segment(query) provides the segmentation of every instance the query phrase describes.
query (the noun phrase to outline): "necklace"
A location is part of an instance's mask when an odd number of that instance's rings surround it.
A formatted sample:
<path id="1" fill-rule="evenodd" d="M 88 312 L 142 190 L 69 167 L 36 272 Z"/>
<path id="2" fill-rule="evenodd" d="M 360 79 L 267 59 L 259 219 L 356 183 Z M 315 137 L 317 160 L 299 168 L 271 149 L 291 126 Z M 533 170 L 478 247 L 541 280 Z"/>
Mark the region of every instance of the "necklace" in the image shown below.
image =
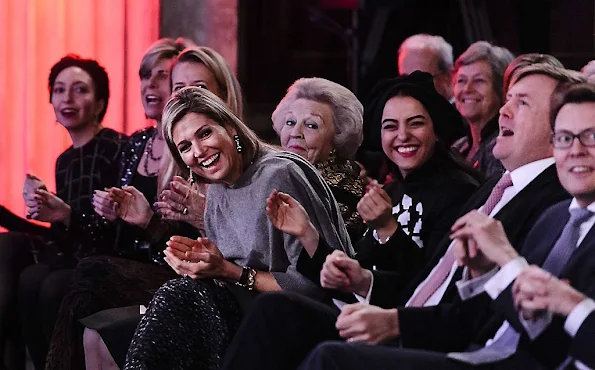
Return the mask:
<path id="1" fill-rule="evenodd" d="M 149 172 L 149 158 L 153 161 L 160 161 L 163 155 L 159 157 L 155 157 L 153 153 L 153 142 L 154 138 L 152 135 L 147 141 L 145 153 L 148 154 L 145 156 L 144 167 L 145 172 L 149 178 L 150 177 L 157 175 L 158 171 L 154 172 Z"/>

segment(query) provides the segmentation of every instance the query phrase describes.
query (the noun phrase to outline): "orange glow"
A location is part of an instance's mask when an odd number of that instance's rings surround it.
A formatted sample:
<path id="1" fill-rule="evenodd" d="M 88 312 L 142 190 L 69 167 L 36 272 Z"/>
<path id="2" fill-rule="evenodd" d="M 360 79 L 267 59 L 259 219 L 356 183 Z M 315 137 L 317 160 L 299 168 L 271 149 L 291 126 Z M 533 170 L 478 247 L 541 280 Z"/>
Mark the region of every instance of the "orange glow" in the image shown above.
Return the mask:
<path id="1" fill-rule="evenodd" d="M 109 73 L 111 97 L 103 125 L 129 134 L 146 125 L 139 94 L 138 68 L 144 51 L 159 36 L 159 0 L 0 0 L 0 203 L 22 217 L 26 211 L 21 195 L 25 173 L 32 173 L 43 179 L 51 190 L 55 190 L 54 170 L 56 157 L 71 144 L 66 130 L 56 123 L 47 88 L 47 80 L 51 66 L 67 53 L 75 53 L 83 57 L 96 59 Z"/>

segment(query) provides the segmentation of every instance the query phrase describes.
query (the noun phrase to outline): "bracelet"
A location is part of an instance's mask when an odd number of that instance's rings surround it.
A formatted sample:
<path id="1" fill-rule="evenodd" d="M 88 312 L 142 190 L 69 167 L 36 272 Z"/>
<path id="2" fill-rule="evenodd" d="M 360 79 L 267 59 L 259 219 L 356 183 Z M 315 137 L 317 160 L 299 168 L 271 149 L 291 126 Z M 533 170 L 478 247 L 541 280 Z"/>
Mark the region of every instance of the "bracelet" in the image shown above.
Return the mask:
<path id="1" fill-rule="evenodd" d="M 242 273 L 239 280 L 234 284 L 236 285 L 245 288 L 251 291 L 254 289 L 256 281 L 255 276 L 256 278 L 257 271 L 254 269 L 247 266 L 243 266 L 242 269 Z"/>

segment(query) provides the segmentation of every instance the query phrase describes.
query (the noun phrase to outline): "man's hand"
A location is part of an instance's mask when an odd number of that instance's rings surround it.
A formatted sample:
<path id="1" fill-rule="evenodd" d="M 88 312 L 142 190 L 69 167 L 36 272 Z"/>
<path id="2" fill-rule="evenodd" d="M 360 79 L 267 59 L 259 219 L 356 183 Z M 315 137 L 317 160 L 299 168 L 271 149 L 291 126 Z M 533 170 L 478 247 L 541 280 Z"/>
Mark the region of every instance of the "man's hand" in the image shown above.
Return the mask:
<path id="1" fill-rule="evenodd" d="M 337 319 L 336 326 L 340 336 L 350 342 L 363 342 L 369 344 L 377 344 L 393 338 L 397 338 L 400 334 L 398 315 L 398 311 L 394 309 L 387 310 L 380 307 L 359 303 L 344 306 L 341 313 Z"/>
<path id="2" fill-rule="evenodd" d="M 458 261 L 459 265 L 466 265 L 471 271 L 473 275 L 482 275 L 491 269 L 494 265 L 503 266 L 518 256 L 518 254 L 514 249 L 508 240 L 502 225 L 500 221 L 494 219 L 478 211 L 474 210 L 457 220 L 451 229 L 451 239 L 455 241 L 455 248 L 453 250 Z"/>
<path id="3" fill-rule="evenodd" d="M 355 293 L 366 298 L 372 279 L 372 273 L 368 270 L 362 268 L 358 261 L 349 257 L 342 251 L 335 250 L 328 255 L 321 271 L 321 286 L 325 288 L 338 290 L 349 293 Z"/>
<path id="4" fill-rule="evenodd" d="M 536 266 L 532 265 L 522 271 L 515 281 L 513 288 L 513 297 L 515 306 L 523 315 L 524 319 L 533 319 L 545 311 L 549 311 L 553 313 L 568 316 L 575 307 L 586 298 L 582 293 L 576 290 L 566 282 L 558 279 L 546 271 Z"/>

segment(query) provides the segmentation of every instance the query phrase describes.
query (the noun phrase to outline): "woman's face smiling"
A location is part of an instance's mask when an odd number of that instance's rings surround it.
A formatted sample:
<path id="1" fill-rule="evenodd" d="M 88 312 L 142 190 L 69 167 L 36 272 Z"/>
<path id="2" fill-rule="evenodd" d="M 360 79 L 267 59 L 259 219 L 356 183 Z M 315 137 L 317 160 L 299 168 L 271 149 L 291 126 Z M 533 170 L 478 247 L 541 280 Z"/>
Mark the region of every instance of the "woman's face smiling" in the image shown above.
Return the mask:
<path id="1" fill-rule="evenodd" d="M 403 177 L 420 167 L 430 159 L 434 152 L 437 139 L 433 127 L 433 123 L 425 107 L 416 99 L 406 96 L 395 96 L 387 101 L 383 110 L 381 129 L 382 146 L 385 153 L 391 161 L 397 165 Z"/>
<path id="2" fill-rule="evenodd" d="M 185 164 L 197 175 L 212 183 L 219 183 L 232 184 L 240 177 L 242 170 L 242 159 L 236 148 L 233 138 L 234 130 L 228 130 L 205 115 L 194 113 L 188 113 L 173 127 L 172 134 L 173 140 L 180 153 Z"/>
<path id="3" fill-rule="evenodd" d="M 54 109 L 57 121 L 69 130 L 75 130 L 84 128 L 89 124 L 95 122 L 98 115 L 102 108 L 104 103 L 96 100 L 93 80 L 87 72 L 77 66 L 74 66 L 63 69 L 57 76 L 52 89 L 51 102 Z"/>
<path id="4" fill-rule="evenodd" d="M 333 138 L 335 134 L 335 127 L 333 119 L 333 111 L 331 106 L 327 104 L 315 101 L 304 99 L 298 99 L 290 104 L 285 116 L 285 123 L 281 129 L 280 135 L 281 145 L 284 149 L 295 153 L 307 159 L 310 163 L 315 164 L 326 160 L 333 149 Z"/>

